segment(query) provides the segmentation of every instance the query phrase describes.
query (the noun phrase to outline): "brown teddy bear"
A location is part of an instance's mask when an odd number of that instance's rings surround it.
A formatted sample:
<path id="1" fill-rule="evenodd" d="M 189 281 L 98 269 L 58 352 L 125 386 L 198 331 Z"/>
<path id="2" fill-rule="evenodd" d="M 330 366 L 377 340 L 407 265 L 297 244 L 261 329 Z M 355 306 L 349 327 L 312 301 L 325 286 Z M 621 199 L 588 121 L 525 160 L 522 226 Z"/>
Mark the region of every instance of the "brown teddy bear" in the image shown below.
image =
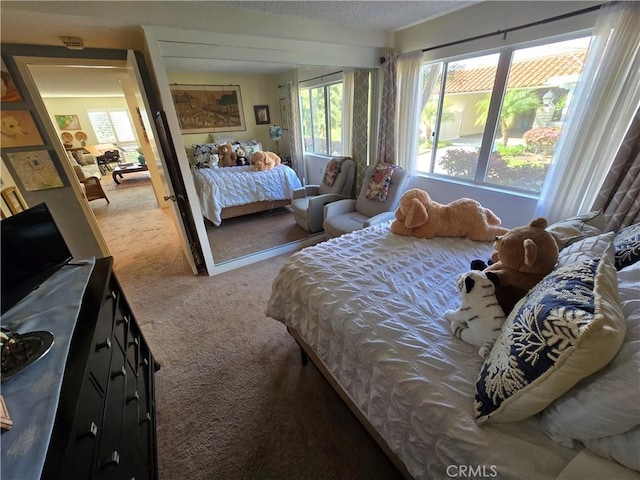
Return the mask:
<path id="1" fill-rule="evenodd" d="M 528 291 L 552 271 L 558 261 L 558 247 L 553 235 L 546 230 L 548 224 L 545 218 L 539 217 L 534 219 L 527 225 L 514 228 L 496 239 L 494 245 L 495 251 L 491 258 L 493 263 L 487 267 L 482 260 L 474 260 L 471 264 L 471 269 L 496 273 L 499 283 L 495 294 L 506 315 L 510 312 L 518 301 L 526 295 Z"/>
<path id="2" fill-rule="evenodd" d="M 264 171 L 269 170 L 281 163 L 281 158 L 276 154 L 272 152 L 266 151 L 257 151 L 252 154 L 251 159 L 251 165 L 254 171 Z"/>
<path id="3" fill-rule="evenodd" d="M 426 191 L 418 189 L 410 189 L 402 195 L 399 206 L 395 213 L 396 219 L 391 226 L 391 232 L 399 235 L 412 236 L 422 238 L 445 237 L 465 237 L 477 241 L 493 241 L 497 236 L 507 233 L 508 229 L 500 226 L 501 220 L 490 210 L 481 206 L 480 202 L 467 198 L 462 198 L 445 205 L 439 203 L 432 200 Z"/>
<path id="4" fill-rule="evenodd" d="M 229 143 L 218 146 L 218 155 L 219 159 L 218 164 L 221 167 L 227 167 L 236 166 L 236 154 L 232 150 L 232 145 Z"/>

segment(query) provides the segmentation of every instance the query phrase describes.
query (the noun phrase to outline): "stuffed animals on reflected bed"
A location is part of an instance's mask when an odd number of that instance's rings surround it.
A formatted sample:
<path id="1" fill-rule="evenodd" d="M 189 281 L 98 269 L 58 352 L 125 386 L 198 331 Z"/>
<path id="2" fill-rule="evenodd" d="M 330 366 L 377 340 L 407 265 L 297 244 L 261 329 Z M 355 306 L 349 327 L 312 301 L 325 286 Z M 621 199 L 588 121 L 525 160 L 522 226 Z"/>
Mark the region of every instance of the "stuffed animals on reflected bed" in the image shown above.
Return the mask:
<path id="1" fill-rule="evenodd" d="M 251 166 L 254 171 L 265 171 L 270 170 L 276 166 L 280 165 L 281 161 L 280 157 L 276 154 L 272 152 L 266 151 L 257 151 L 252 154 L 251 159 Z"/>

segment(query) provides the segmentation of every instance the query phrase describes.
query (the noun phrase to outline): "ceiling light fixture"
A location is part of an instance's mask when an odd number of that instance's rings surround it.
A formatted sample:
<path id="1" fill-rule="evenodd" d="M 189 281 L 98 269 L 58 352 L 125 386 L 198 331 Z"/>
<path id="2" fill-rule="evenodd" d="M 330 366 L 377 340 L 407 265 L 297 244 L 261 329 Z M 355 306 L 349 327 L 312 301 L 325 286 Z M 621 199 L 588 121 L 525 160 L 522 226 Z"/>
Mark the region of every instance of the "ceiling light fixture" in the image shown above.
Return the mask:
<path id="1" fill-rule="evenodd" d="M 74 50 L 83 50 L 85 47 L 82 39 L 78 37 L 62 36 L 61 35 L 60 39 L 67 49 Z"/>

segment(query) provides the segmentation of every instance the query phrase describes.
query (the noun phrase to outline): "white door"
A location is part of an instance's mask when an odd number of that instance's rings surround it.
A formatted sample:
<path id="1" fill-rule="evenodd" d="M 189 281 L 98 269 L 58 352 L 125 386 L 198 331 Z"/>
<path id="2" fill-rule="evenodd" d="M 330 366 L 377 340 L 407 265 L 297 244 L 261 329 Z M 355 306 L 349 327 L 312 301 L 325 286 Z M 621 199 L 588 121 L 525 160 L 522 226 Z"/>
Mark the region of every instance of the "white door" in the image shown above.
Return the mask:
<path id="1" fill-rule="evenodd" d="M 127 51 L 127 69 L 133 86 L 141 117 L 149 140 L 148 145 L 152 152 L 152 157 L 146 162 L 153 161 L 158 172 L 161 185 L 154 185 L 154 189 L 162 188 L 165 193 L 159 202 L 163 201 L 169 206 L 184 254 L 194 274 L 199 273 L 183 219 L 183 215 L 176 201 L 176 195 L 170 180 L 166 177 L 167 165 L 163 153 L 158 147 L 159 136 L 157 127 L 153 117 L 154 113 L 150 108 L 135 54 L 131 49 Z"/>

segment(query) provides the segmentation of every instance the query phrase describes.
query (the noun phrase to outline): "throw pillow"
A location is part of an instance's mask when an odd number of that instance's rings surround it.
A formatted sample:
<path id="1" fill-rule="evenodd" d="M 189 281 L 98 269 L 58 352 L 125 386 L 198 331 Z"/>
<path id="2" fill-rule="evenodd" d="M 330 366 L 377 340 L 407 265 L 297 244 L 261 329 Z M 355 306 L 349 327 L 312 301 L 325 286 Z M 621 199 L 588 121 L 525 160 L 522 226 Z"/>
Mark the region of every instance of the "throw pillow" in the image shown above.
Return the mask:
<path id="1" fill-rule="evenodd" d="M 72 152 L 73 157 L 74 157 L 78 164 L 83 166 L 87 164 L 84 158 L 84 153 L 83 153 L 80 151 L 74 151 L 75 152 Z"/>
<path id="2" fill-rule="evenodd" d="M 558 262 L 556 268 L 587 260 L 594 257 L 599 258 L 611 247 L 615 235 L 612 231 L 605 234 L 601 234 L 596 236 L 584 238 L 571 244 L 560 251 L 558 257 Z"/>
<path id="3" fill-rule="evenodd" d="M 601 259 L 594 258 L 556 269 L 535 286 L 516 306 L 507 319 L 490 354 L 485 360 L 477 381 L 474 408 L 477 421 L 513 422 L 522 420 L 541 411 L 583 378 L 601 369 L 614 357 L 621 345 L 625 334 L 625 322 L 618 297 L 616 273 L 611 253 L 607 252 Z"/>
<path id="4" fill-rule="evenodd" d="M 374 169 L 370 179 L 366 194 L 366 198 L 380 202 L 385 202 L 387 198 L 389 188 L 393 174 L 398 166 L 393 164 L 383 163 L 378 163 Z"/>
<path id="5" fill-rule="evenodd" d="M 583 238 L 600 234 L 605 229 L 605 220 L 601 211 L 592 211 L 587 213 L 571 217 L 552 224 L 546 228 L 555 238 L 560 250 L 570 244 Z"/>
<path id="6" fill-rule="evenodd" d="M 334 158 L 330 160 L 326 167 L 323 182 L 328 186 L 333 186 L 335 180 L 346 157 L 341 157 L 339 158 Z"/>
<path id="7" fill-rule="evenodd" d="M 640 424 L 640 389 L 638 376 L 640 367 L 640 299 L 637 294 L 640 276 L 640 262 L 618 272 L 618 291 L 626 326 L 626 332 L 623 344 L 614 359 L 602 369 L 579 383 L 569 391 L 546 408 L 541 418 L 541 425 L 549 437 L 562 444 L 571 445 L 574 439 L 584 441 L 621 434 Z"/>
<path id="8" fill-rule="evenodd" d="M 614 240 L 615 256 L 615 264 L 617 269 L 620 270 L 639 261 L 640 259 L 640 223 L 624 228 L 617 233 Z"/>
<path id="9" fill-rule="evenodd" d="M 589 440 L 584 442 L 586 447 L 590 450 L 605 458 L 615 461 L 633 470 L 640 471 L 640 426 L 637 426 L 632 429 L 622 434 L 599 438 L 594 440 Z"/>

